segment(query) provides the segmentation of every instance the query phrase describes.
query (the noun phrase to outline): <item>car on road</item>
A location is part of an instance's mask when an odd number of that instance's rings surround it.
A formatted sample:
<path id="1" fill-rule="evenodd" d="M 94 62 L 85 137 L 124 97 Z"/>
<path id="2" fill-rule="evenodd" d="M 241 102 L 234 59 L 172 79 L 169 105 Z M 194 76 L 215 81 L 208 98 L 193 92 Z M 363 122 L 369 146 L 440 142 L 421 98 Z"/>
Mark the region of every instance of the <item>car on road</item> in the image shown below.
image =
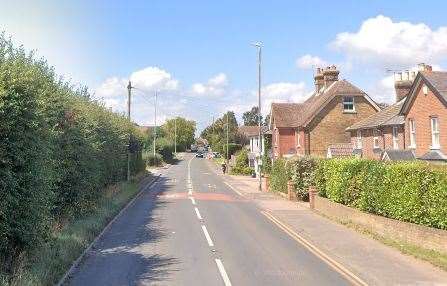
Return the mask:
<path id="1" fill-rule="evenodd" d="M 198 158 L 203 158 L 204 156 L 205 155 L 201 152 L 197 152 L 195 156 Z"/>

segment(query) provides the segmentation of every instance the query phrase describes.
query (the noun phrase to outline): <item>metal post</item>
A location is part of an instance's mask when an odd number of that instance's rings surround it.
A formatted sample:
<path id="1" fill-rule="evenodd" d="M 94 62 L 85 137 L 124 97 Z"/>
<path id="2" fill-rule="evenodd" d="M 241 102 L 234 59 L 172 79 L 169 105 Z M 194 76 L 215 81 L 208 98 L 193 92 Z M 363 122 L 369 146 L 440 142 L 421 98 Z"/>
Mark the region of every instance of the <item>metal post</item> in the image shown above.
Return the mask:
<path id="1" fill-rule="evenodd" d="M 229 159 L 229 114 L 227 111 L 227 135 L 226 142 L 227 140 L 226 148 L 226 152 L 227 162 Z M 228 166 L 227 167 L 228 169 Z"/>
<path id="2" fill-rule="evenodd" d="M 128 83 L 127 90 L 128 88 L 128 96 L 127 113 L 127 117 L 130 123 L 131 118 L 130 118 L 131 100 L 131 91 L 132 87 L 131 82 L 130 80 Z M 130 149 L 131 139 L 131 135 L 129 132 L 129 141 L 127 155 L 127 181 L 131 180 L 130 179 L 131 172 L 130 169 Z"/>
<path id="3" fill-rule="evenodd" d="M 154 110 L 155 108 L 154 115 L 154 128 L 153 145 L 153 154 L 155 158 L 156 152 L 156 137 L 157 119 L 157 96 L 158 91 L 156 91 L 155 94 L 155 101 Z"/>
<path id="4" fill-rule="evenodd" d="M 175 142 L 174 146 L 175 144 L 174 152 L 176 155 L 177 151 L 177 128 L 176 124 L 177 116 L 174 120 L 174 140 Z"/>
<path id="5" fill-rule="evenodd" d="M 259 181 L 258 188 L 261 193 L 262 189 L 262 178 L 261 165 L 260 165 L 262 158 L 262 132 L 261 127 L 262 129 L 261 118 L 261 60 L 262 44 L 260 43 L 256 43 L 255 46 L 257 47 L 258 51 L 258 125 L 259 129 L 258 136 L 259 134 L 258 141 L 258 153 L 259 151 L 258 156 L 259 156 L 258 161 L 258 171 Z"/>

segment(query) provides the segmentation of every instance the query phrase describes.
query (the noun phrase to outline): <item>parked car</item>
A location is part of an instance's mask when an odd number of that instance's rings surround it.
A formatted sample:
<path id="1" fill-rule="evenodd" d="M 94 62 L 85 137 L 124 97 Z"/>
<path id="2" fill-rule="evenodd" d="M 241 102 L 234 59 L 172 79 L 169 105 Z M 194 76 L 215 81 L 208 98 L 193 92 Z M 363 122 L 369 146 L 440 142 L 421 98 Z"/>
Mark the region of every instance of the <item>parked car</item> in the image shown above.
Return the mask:
<path id="1" fill-rule="evenodd" d="M 214 152 L 212 153 L 214 158 L 220 158 L 221 156 L 219 152 Z"/>
<path id="2" fill-rule="evenodd" d="M 197 158 L 203 158 L 204 156 L 205 155 L 201 152 L 197 152 L 196 155 Z"/>

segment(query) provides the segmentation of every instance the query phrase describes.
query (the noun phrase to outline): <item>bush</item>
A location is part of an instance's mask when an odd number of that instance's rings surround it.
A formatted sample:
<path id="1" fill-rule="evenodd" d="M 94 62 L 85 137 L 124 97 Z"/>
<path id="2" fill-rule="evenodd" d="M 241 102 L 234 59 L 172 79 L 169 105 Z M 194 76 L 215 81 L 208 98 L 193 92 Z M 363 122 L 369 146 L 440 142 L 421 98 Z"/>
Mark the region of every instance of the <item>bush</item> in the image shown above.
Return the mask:
<path id="1" fill-rule="evenodd" d="M 290 165 L 291 178 L 293 182 L 295 191 L 297 195 L 297 197 L 303 200 L 307 201 L 309 197 L 308 192 L 309 186 L 312 185 L 314 179 L 314 175 L 316 164 L 315 158 L 307 157 L 299 157 L 290 162 L 292 163 Z"/>
<path id="2" fill-rule="evenodd" d="M 382 162 L 357 159 L 336 159 L 319 161 L 315 174 L 314 182 L 321 194 L 333 201 L 357 208 L 361 210 L 399 220 L 425 225 L 442 229 L 447 229 L 447 171 L 443 168 L 433 168 L 423 162 L 403 162 L 388 164 Z"/>
<path id="3" fill-rule="evenodd" d="M 231 169 L 232 174 L 249 175 L 250 175 L 254 172 L 254 168 L 249 167 L 248 150 L 244 148 L 236 154 L 235 166 Z"/>
<path id="4" fill-rule="evenodd" d="M 174 147 L 172 143 L 166 138 L 158 138 L 156 141 L 156 152 L 161 155 L 163 159 L 165 162 L 169 162 L 172 161 L 173 157 Z"/>
<path id="5" fill-rule="evenodd" d="M 228 158 L 230 158 L 232 154 L 233 155 L 238 151 L 242 149 L 242 145 L 241 144 L 229 143 L 228 146 L 228 152 L 229 154 Z M 220 152 L 225 158 L 226 152 L 227 154 L 227 149 L 226 149 L 227 144 L 223 144 L 222 143 Z"/>
<path id="6" fill-rule="evenodd" d="M 160 166 L 162 164 L 163 160 L 162 155 L 161 155 L 157 153 L 155 155 L 152 153 L 150 153 L 146 155 L 146 164 L 149 166 Z"/>
<path id="7" fill-rule="evenodd" d="M 123 116 L 111 112 L 100 103 L 93 101 L 85 88 L 76 89 L 68 83 L 62 81 L 47 64 L 44 60 L 37 60 L 21 48 L 16 48 L 0 34 L 0 239 L 0 272 L 12 273 L 17 265 L 18 258 L 31 251 L 49 237 L 56 223 L 60 224 L 77 216 L 86 215 L 94 209 L 105 186 L 126 178 L 127 154 L 131 149 L 131 164 L 133 173 L 143 170 L 144 166 L 141 155 L 142 134 Z M 129 134 L 133 141 L 129 145 Z"/>
<path id="8" fill-rule="evenodd" d="M 286 159 L 279 158 L 275 160 L 274 160 L 270 177 L 270 185 L 272 190 L 276 192 L 288 193 L 287 192 L 287 184 L 290 178 L 290 167 Z"/>

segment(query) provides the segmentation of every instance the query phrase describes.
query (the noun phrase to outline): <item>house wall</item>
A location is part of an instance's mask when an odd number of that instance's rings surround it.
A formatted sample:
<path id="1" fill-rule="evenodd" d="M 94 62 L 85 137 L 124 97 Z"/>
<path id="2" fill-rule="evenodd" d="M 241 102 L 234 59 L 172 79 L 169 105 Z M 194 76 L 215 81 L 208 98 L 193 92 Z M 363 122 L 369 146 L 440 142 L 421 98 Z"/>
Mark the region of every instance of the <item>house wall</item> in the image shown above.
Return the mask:
<path id="1" fill-rule="evenodd" d="M 284 155 L 290 154 L 292 150 L 293 155 L 296 151 L 296 146 L 295 129 L 293 128 L 275 128 L 272 140 L 272 144 L 274 151 L 275 157 L 281 157 Z"/>
<path id="2" fill-rule="evenodd" d="M 416 129 L 416 144 L 415 153 L 417 157 L 422 155 L 429 151 L 432 142 L 431 137 L 431 129 L 430 118 L 433 116 L 437 116 L 439 121 L 440 141 L 440 151 L 447 155 L 447 109 L 437 96 L 429 89 L 427 95 L 424 95 L 422 87 L 424 83 L 421 80 L 421 84 L 416 88 L 416 96 L 405 118 L 405 143 L 407 148 L 411 148 L 410 143 L 410 135 L 409 120 L 414 118 Z"/>
<path id="3" fill-rule="evenodd" d="M 373 129 L 366 129 L 362 130 L 362 156 L 363 158 L 380 160 L 383 150 L 388 149 L 393 149 L 392 130 L 392 126 L 378 129 L 379 133 L 378 135 L 379 145 L 378 143 L 379 148 L 374 148 L 374 134 Z M 404 149 L 404 129 L 401 125 L 398 130 L 398 149 Z M 353 144 L 354 148 L 357 148 L 357 131 L 350 131 L 351 140 L 351 144 Z"/>
<path id="4" fill-rule="evenodd" d="M 306 153 L 306 144 L 305 139 L 306 133 L 302 130 L 296 130 L 296 150 L 297 155 L 304 156 Z M 298 137 L 297 135 L 298 133 L 299 135 Z"/>
<path id="5" fill-rule="evenodd" d="M 345 132 L 346 128 L 364 118 L 377 112 L 375 108 L 362 96 L 355 96 L 354 100 L 355 108 L 355 112 L 344 112 L 342 103 L 343 99 L 343 96 L 337 96 L 328 104 L 324 108 L 312 121 L 308 126 L 309 140 L 309 154 L 316 156 L 325 157 L 330 144 L 339 143 L 349 143 L 351 140 L 349 133 Z"/>

